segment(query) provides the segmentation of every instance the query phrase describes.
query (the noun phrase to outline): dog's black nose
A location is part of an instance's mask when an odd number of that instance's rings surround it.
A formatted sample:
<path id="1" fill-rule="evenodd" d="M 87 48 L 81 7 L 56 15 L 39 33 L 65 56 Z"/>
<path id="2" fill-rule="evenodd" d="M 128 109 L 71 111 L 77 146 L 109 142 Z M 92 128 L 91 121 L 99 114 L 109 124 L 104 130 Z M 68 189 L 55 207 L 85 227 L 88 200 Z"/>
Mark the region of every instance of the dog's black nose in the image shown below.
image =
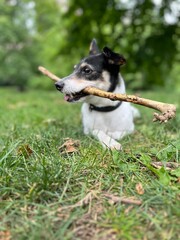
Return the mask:
<path id="1" fill-rule="evenodd" d="M 62 82 L 56 82 L 55 84 L 56 88 L 58 91 L 62 91 L 63 87 L 64 87 L 64 83 Z"/>

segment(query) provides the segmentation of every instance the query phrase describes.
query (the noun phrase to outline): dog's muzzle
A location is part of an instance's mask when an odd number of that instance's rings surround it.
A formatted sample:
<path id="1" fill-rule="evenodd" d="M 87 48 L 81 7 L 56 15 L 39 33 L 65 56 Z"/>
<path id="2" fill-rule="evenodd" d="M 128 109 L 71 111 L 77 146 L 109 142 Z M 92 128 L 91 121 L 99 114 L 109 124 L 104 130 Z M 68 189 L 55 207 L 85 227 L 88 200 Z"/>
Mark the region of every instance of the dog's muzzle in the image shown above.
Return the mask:
<path id="1" fill-rule="evenodd" d="M 78 101 L 82 98 L 88 95 L 88 94 L 82 92 L 84 91 L 79 91 L 81 92 L 71 93 L 66 94 L 65 92 L 64 100 L 68 102 L 74 102 Z M 55 83 L 55 86 L 58 91 L 63 92 L 64 85 L 66 85 L 61 81 L 59 81 Z"/>

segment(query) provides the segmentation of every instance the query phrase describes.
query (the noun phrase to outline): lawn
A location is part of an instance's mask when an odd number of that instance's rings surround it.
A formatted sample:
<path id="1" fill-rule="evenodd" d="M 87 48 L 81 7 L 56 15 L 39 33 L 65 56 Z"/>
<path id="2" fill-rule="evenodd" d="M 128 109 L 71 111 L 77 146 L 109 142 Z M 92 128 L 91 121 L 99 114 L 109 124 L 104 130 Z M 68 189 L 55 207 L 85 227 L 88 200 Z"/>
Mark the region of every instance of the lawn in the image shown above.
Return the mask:
<path id="1" fill-rule="evenodd" d="M 123 146 L 122 152 L 104 150 L 96 140 L 83 134 L 81 122 L 80 105 L 65 103 L 60 93 L 56 91 L 31 91 L 19 93 L 12 89 L 0 89 L 0 200 L 0 239 L 6 240 L 11 239 L 26 239 L 30 240 L 45 239 L 57 240 L 80 239 L 106 240 L 113 239 L 129 240 L 139 239 L 148 240 L 152 239 L 175 240 L 180 239 L 179 231 L 180 227 L 180 193 L 179 189 L 180 177 L 180 170 L 178 166 L 180 151 L 180 110 L 178 109 L 176 118 L 165 124 L 152 123 L 152 110 L 143 107 L 139 107 L 143 118 L 136 120 L 136 130 L 134 134 L 125 138 L 121 142 Z M 141 96 L 161 101 L 171 102 L 176 104 L 180 103 L 180 94 L 162 90 L 154 92 L 143 92 Z M 71 153 L 65 153 L 62 148 L 58 150 L 69 137 L 75 144 Z"/>

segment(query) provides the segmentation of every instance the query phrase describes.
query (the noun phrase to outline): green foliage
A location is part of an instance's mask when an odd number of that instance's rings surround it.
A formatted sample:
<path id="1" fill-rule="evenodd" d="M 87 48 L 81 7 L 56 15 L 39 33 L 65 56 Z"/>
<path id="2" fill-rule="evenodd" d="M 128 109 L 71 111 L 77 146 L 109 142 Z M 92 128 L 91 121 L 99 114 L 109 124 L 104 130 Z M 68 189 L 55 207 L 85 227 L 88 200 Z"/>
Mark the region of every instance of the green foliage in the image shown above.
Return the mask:
<path id="1" fill-rule="evenodd" d="M 106 0 L 93 1 L 85 0 L 70 0 L 64 3 L 54 0 L 37 1 L 29 0 L 20 0 L 10 1 L 0 0 L 0 33 L 0 61 L 1 65 L 0 76 L 0 85 L 16 85 L 23 89 L 25 86 L 37 88 L 35 83 L 31 84 L 31 80 L 42 77 L 37 71 L 37 65 L 43 65 L 58 75 L 62 77 L 72 72 L 73 67 L 80 59 L 88 54 L 88 48 L 92 38 L 96 38 L 101 48 L 107 45 L 116 51 L 124 55 L 127 60 L 127 64 L 122 70 L 127 83 L 133 88 L 151 88 L 154 86 L 180 87 L 178 79 L 179 73 L 179 67 L 178 60 L 179 56 L 180 42 L 178 37 L 179 33 L 179 17 L 172 8 L 178 4 L 177 0 L 169 1 L 163 1 L 159 4 L 155 4 L 154 1 L 147 0 L 137 1 L 128 1 Z M 167 14 L 171 14 L 172 22 L 166 22 Z M 47 86 L 42 79 L 41 88 L 47 89 Z"/>
<path id="2" fill-rule="evenodd" d="M 26 85 L 28 80 L 32 75 L 34 70 L 37 65 L 35 54 L 36 48 L 35 40 L 28 25 L 27 19 L 31 17 L 28 13 L 28 9 L 26 4 L 22 1 L 1 1 L 0 4 L 0 48 L 1 46 L 0 55 L 0 61 L 1 65 L 0 76 L 0 85 L 15 85 L 19 87 L 19 89 L 24 89 Z"/>
<path id="3" fill-rule="evenodd" d="M 178 55 L 178 18 L 174 24 L 168 24 L 165 20 L 165 14 L 170 11 L 171 5 L 177 1 L 164 1 L 158 6 L 151 1 L 144 0 L 126 3 L 114 0 L 107 1 L 101 0 L 97 2 L 92 2 L 79 0 L 77 1 L 71 0 L 69 11 L 65 14 L 64 18 L 67 19 L 66 26 L 68 33 L 66 52 L 70 50 L 74 51 L 73 44 L 80 49 L 88 44 L 93 37 L 96 37 L 101 47 L 108 45 L 118 52 L 122 53 L 127 59 L 127 64 L 125 68 L 126 80 L 130 82 L 132 86 L 137 87 L 149 88 L 155 85 L 165 86 L 168 81 L 172 66 L 176 63 Z"/>

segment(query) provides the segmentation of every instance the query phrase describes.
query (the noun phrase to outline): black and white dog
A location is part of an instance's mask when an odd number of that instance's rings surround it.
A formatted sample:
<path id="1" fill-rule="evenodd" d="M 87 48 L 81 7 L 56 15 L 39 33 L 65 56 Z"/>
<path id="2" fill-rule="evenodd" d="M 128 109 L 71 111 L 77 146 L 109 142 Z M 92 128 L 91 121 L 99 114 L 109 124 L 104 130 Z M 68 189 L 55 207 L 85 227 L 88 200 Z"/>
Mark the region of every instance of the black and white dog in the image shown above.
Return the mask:
<path id="1" fill-rule="evenodd" d="M 112 101 L 108 99 L 82 93 L 82 90 L 87 87 L 92 86 L 102 90 L 117 93 L 125 94 L 125 86 L 124 81 L 119 72 L 120 68 L 126 61 L 122 55 L 115 53 L 105 46 L 102 52 L 99 52 L 95 39 L 90 44 L 89 56 L 81 60 L 79 64 L 75 65 L 74 70 L 72 74 L 55 83 L 57 90 L 58 90 L 65 94 L 64 99 L 69 102 L 84 102 L 82 106 L 82 116 L 84 131 L 85 134 L 91 134 L 99 140 L 103 146 L 112 149 L 121 150 L 121 145 L 118 141 L 126 135 L 132 133 L 134 130 L 133 118 L 140 116 L 138 110 L 126 102 Z"/>

